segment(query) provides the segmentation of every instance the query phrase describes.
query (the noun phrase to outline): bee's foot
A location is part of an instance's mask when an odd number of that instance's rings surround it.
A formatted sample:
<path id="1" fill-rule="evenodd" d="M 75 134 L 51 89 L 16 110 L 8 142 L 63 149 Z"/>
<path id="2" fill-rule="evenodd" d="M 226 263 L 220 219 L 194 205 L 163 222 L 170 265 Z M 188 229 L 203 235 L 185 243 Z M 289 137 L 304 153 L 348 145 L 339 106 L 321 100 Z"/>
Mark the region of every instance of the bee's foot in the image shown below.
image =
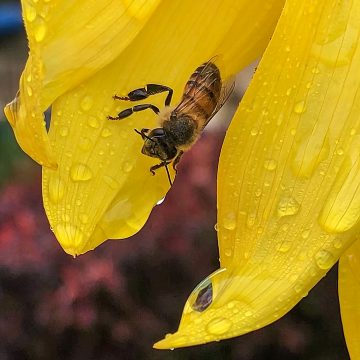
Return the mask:
<path id="1" fill-rule="evenodd" d="M 127 97 L 122 97 L 115 94 L 115 95 L 112 96 L 113 100 L 128 100 L 126 101 L 130 100 L 129 97 L 125 96 Z"/>
<path id="2" fill-rule="evenodd" d="M 151 169 L 150 170 L 151 174 L 154 176 L 155 175 L 155 171 Z"/>

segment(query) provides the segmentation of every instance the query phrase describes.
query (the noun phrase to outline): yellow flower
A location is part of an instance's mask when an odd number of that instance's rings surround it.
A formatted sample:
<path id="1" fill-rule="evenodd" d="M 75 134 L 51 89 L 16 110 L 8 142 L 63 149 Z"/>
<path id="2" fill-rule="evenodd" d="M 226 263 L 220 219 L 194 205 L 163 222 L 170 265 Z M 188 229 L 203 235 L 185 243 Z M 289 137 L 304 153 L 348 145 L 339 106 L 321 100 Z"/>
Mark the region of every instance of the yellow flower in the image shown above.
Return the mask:
<path id="1" fill-rule="evenodd" d="M 125 238 L 137 232 L 145 222 L 154 204 L 165 195 L 169 187 L 166 176 L 151 176 L 147 169 L 155 162 L 140 153 L 141 139 L 133 134 L 133 128 L 156 127 L 156 119 L 150 114 L 120 122 L 110 122 L 105 118 L 122 110 L 127 105 L 111 100 L 115 93 L 122 95 L 149 82 L 164 84 L 174 88 L 176 102 L 189 75 L 200 63 L 220 54 L 225 68 L 221 68 L 224 78 L 237 72 L 267 48 L 251 84 L 228 130 L 221 154 L 218 177 L 218 233 L 221 268 L 202 282 L 191 294 L 185 306 L 178 332 L 155 344 L 155 348 L 169 348 L 193 345 L 240 335 L 271 323 L 291 309 L 326 273 L 340 257 L 339 286 L 341 309 L 347 343 L 352 359 L 360 359 L 360 334 L 355 327 L 360 320 L 360 247 L 356 241 L 360 212 L 360 123 L 359 119 L 360 51 L 359 43 L 360 17 L 360 0 L 287 0 L 283 9 L 284 1 L 241 0 L 209 1 L 129 1 L 80 2 L 39 0 L 35 2 L 23 1 L 24 18 L 30 45 L 29 59 L 21 79 L 19 95 L 5 110 L 21 147 L 34 159 L 43 165 L 43 194 L 45 207 L 51 226 L 65 251 L 73 255 L 84 253 L 109 238 Z M 51 104 L 52 112 L 50 131 L 46 132 L 42 114 Z M 162 106 L 161 95 L 154 104 Z"/>

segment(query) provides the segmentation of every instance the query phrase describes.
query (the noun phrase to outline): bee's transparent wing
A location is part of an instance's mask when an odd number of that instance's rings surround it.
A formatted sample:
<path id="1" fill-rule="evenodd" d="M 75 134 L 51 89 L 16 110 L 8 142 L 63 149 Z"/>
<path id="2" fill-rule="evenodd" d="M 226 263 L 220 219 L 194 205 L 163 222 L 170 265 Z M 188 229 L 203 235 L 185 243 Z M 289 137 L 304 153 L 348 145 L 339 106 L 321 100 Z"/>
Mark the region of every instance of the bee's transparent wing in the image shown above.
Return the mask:
<path id="1" fill-rule="evenodd" d="M 222 85 L 220 96 L 217 104 L 214 110 L 209 118 L 205 123 L 204 128 L 208 123 L 216 114 L 222 107 L 226 102 L 232 93 L 235 87 L 235 80 L 236 79 L 232 78 L 228 80 Z"/>

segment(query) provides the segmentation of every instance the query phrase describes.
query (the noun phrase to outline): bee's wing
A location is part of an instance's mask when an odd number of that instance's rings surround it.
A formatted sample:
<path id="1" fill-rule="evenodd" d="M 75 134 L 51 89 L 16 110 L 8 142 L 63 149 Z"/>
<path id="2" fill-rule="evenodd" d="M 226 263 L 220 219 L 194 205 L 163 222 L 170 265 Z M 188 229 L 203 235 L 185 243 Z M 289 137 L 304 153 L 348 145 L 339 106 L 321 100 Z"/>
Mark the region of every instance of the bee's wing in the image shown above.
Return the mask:
<path id="1" fill-rule="evenodd" d="M 216 114 L 222 107 L 228 99 L 232 93 L 235 87 L 235 82 L 234 78 L 231 78 L 223 84 L 220 95 L 219 99 L 215 108 L 211 115 L 207 120 L 204 125 L 204 128 L 208 123 Z"/>

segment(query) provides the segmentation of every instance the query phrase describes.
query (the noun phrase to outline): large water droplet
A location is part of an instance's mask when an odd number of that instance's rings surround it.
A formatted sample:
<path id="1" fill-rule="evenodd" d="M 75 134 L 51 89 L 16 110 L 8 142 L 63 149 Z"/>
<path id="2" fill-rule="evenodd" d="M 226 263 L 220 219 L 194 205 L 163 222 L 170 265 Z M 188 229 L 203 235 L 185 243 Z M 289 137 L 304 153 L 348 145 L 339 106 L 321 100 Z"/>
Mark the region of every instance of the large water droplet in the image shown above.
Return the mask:
<path id="1" fill-rule="evenodd" d="M 282 197 L 279 202 L 278 207 L 278 216 L 281 216 L 279 217 L 294 215 L 299 211 L 300 205 L 293 197 Z"/>
<path id="2" fill-rule="evenodd" d="M 84 238 L 84 235 L 79 228 L 69 223 L 59 223 L 54 229 L 57 238 L 64 249 L 66 251 L 72 253 L 74 252 L 74 248 L 78 247 Z"/>
<path id="3" fill-rule="evenodd" d="M 229 331 L 231 328 L 233 324 L 231 320 L 226 318 L 218 317 L 210 321 L 206 327 L 206 329 L 210 334 L 215 335 L 221 335 Z"/>
<path id="4" fill-rule="evenodd" d="M 49 198 L 51 202 L 55 204 L 61 201 L 64 195 L 65 191 L 65 187 L 63 181 L 57 177 L 53 176 L 54 177 L 50 177 L 48 190 L 49 192 Z"/>
<path id="5" fill-rule="evenodd" d="M 72 180 L 78 182 L 90 180 L 92 177 L 92 173 L 90 169 L 87 165 L 79 163 L 73 165 L 70 170 L 70 176 Z"/>
<path id="6" fill-rule="evenodd" d="M 326 250 L 321 250 L 315 254 L 315 260 L 318 267 L 325 270 L 330 268 L 336 261 L 336 260 L 333 254 Z"/>

